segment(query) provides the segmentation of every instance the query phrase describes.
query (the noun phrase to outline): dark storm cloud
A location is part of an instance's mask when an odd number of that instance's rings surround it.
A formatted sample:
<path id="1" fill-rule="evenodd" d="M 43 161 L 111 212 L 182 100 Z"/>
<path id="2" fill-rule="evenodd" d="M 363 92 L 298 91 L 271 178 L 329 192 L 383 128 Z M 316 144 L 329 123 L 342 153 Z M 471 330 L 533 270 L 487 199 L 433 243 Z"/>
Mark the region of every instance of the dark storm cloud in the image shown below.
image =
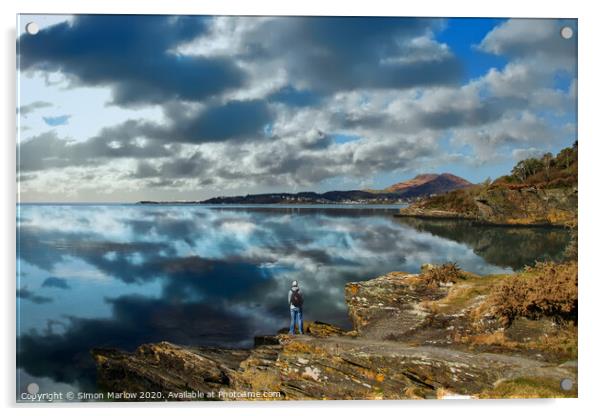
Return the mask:
<path id="1" fill-rule="evenodd" d="M 24 288 L 17 289 L 16 295 L 18 298 L 25 299 L 37 304 L 40 304 L 52 302 L 52 298 L 47 297 L 38 295 L 33 292 L 26 287 L 22 287 Z"/>
<path id="2" fill-rule="evenodd" d="M 508 110 L 526 108 L 528 104 L 527 100 L 514 98 L 503 98 L 491 97 L 481 100 L 475 105 L 469 108 L 458 108 L 453 106 L 453 103 L 434 111 L 421 111 L 416 114 L 412 122 L 417 123 L 422 129 L 445 129 L 459 127 L 478 126 L 490 123 L 500 119 Z"/>
<path id="3" fill-rule="evenodd" d="M 119 105 L 157 103 L 163 106 L 167 120 L 163 124 L 147 120 L 131 120 L 102 130 L 97 136 L 76 143 L 63 141 L 48 133 L 31 138 L 20 145 L 20 170 L 25 172 L 73 166 L 98 166 L 115 159 L 126 158 L 140 159 L 136 171 L 123 174 L 122 178 L 148 178 L 148 187 L 173 188 L 184 178 L 226 179 L 227 170 L 211 164 L 201 153 L 182 158 L 178 143 L 197 144 L 235 141 L 231 155 L 235 154 L 238 143 L 261 140 L 277 141 L 271 130 L 282 104 L 296 109 L 323 105 L 327 95 L 343 90 L 405 88 L 455 84 L 460 80 L 461 64 L 445 46 L 434 41 L 431 34 L 442 22 L 435 19 L 393 18 L 285 17 L 262 21 L 245 33 L 241 48 L 219 57 L 181 55 L 174 52 L 177 46 L 208 36 L 210 18 L 196 17 L 132 16 L 77 16 L 74 21 L 49 27 L 34 37 L 23 35 L 19 41 L 21 68 L 25 70 L 62 71 L 78 84 L 107 86 L 112 89 L 114 101 Z M 292 150 L 325 151 L 319 157 L 291 154 L 267 172 L 293 175 L 288 179 L 307 184 L 337 175 L 333 166 L 348 167 L 360 162 L 352 155 L 331 155 L 332 135 L 328 131 L 316 139 L 302 140 Z M 260 80 L 270 77 L 266 72 L 273 64 L 280 65 L 287 72 L 288 84 L 260 99 L 226 100 L 219 94 L 227 90 L 251 87 L 239 68 L 244 66 Z M 380 127 L 377 116 L 369 120 L 348 120 L 347 127 Z M 248 172 L 263 183 L 276 182 L 277 178 L 265 177 L 257 172 Z M 193 111 L 180 103 L 184 101 L 203 102 Z M 365 166 L 354 166 L 358 176 L 366 174 Z M 173 158 L 171 162 L 146 160 L 161 157 Z M 142 146 L 138 137 L 148 139 Z"/>
<path id="4" fill-rule="evenodd" d="M 66 279 L 55 277 L 49 277 L 42 282 L 42 287 L 56 288 L 63 289 L 69 289 L 71 288 Z"/>
<path id="5" fill-rule="evenodd" d="M 270 110 L 267 103 L 262 100 L 235 100 L 220 104 L 211 104 L 192 114 L 184 114 L 170 107 L 168 112 L 169 122 L 163 125 L 151 122 L 139 120 L 129 120 L 119 125 L 107 129 L 100 135 L 104 138 L 117 137 L 121 138 L 146 137 L 160 142 L 197 144 L 202 143 L 241 139 L 253 139 L 264 136 L 264 127 L 273 120 L 274 115 Z"/>
<path id="6" fill-rule="evenodd" d="M 251 100 L 249 101 L 231 101 L 222 106 L 217 106 L 211 107 L 200 113 L 198 117 L 190 120 L 188 124 L 176 129 L 174 133 L 179 136 L 185 141 L 194 142 L 213 141 L 217 141 L 261 134 L 264 126 L 271 120 L 270 114 L 267 106 L 265 102 L 260 100 Z"/>
<path id="7" fill-rule="evenodd" d="M 195 144 L 209 142 L 217 142 L 240 139 L 252 139 L 263 135 L 264 128 L 274 117 L 267 104 L 264 100 L 233 100 L 221 104 L 217 103 L 209 104 L 204 108 L 192 114 L 183 114 L 170 106 L 167 107 L 167 112 L 170 122 L 166 125 L 160 125 L 152 123 L 130 120 L 131 128 L 139 134 L 159 140 L 181 143 L 190 143 Z"/>
<path id="8" fill-rule="evenodd" d="M 166 162 L 161 163 L 157 168 L 145 161 L 138 162 L 136 171 L 130 174 L 129 177 L 140 179 L 151 178 L 162 178 L 168 180 L 167 178 L 192 178 L 199 177 L 205 173 L 211 164 L 209 160 L 203 158 L 201 154 L 197 152 L 188 157 L 178 158 L 173 158 Z"/>
<path id="9" fill-rule="evenodd" d="M 98 135 L 87 140 L 78 142 L 71 142 L 59 138 L 54 131 L 43 133 L 20 143 L 18 148 L 20 153 L 19 164 L 20 171 L 32 171 L 73 166 L 95 166 L 114 159 L 125 158 L 143 159 L 167 157 L 174 157 L 171 162 L 164 163 L 159 171 L 153 168 L 147 162 L 143 162 L 133 176 L 141 178 L 166 175 L 165 179 L 204 174 L 209 162 L 199 152 L 187 158 L 175 158 L 180 149 L 180 143 L 199 143 L 243 139 L 254 139 L 265 138 L 264 127 L 274 118 L 265 101 L 257 100 L 247 101 L 230 101 L 223 105 L 212 105 L 192 116 L 186 115 L 178 116 L 166 125 L 140 120 L 129 120 L 114 126 L 103 128 Z M 143 145 L 136 140 L 140 138 L 147 139 Z"/>
<path id="10" fill-rule="evenodd" d="M 210 18 L 199 16 L 160 16 L 96 15 L 77 15 L 71 23 L 66 22 L 43 29 L 35 36 L 24 34 L 18 39 L 18 50 L 21 70 L 59 71 L 71 77 L 76 84 L 112 87 L 114 103 L 121 105 L 149 103 L 159 103 L 174 99 L 190 101 L 199 101 L 232 88 L 240 87 L 243 83 L 244 75 L 234 62 L 226 59 L 183 56 L 173 53 L 175 47 L 204 33 Z"/>
<path id="11" fill-rule="evenodd" d="M 280 89 L 268 96 L 268 100 L 271 101 L 285 104 L 294 107 L 302 107 L 315 106 L 321 102 L 321 98 L 318 94 L 305 90 L 298 90 L 291 86 L 287 86 Z"/>
<path id="12" fill-rule="evenodd" d="M 462 73 L 462 64 L 450 53 L 445 53 L 430 43 L 425 47 L 411 43 L 413 39 L 428 35 L 430 31 L 441 25 L 441 21 L 430 19 L 411 18 L 321 17 L 284 17 L 271 20 L 259 26 L 245 37 L 245 48 L 251 53 L 241 58 L 252 60 L 283 59 L 291 79 L 309 84 L 309 88 L 325 92 L 370 88 L 409 88 L 417 86 L 427 86 L 459 83 Z"/>
<path id="13" fill-rule="evenodd" d="M 19 171 L 34 171 L 72 166 L 92 166 L 101 164 L 109 160 L 121 158 L 139 158 L 139 159 L 171 156 L 176 148 L 166 148 L 164 143 L 158 143 L 151 140 L 142 145 L 136 142 L 135 138 L 140 136 L 131 134 L 133 129 L 132 122 L 126 122 L 119 126 L 103 129 L 100 135 L 81 142 L 71 142 L 61 139 L 52 131 L 41 134 L 21 143 L 18 148 L 19 152 Z M 137 125 L 136 129 L 144 128 Z"/>

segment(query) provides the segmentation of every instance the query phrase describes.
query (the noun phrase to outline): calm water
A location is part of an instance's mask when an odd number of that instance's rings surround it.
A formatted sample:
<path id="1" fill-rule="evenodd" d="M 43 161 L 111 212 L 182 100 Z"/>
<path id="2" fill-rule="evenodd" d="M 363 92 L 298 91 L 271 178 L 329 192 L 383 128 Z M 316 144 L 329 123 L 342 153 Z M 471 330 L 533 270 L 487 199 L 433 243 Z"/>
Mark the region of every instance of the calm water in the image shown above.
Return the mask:
<path id="1" fill-rule="evenodd" d="M 291 280 L 298 279 L 305 295 L 305 317 L 349 327 L 343 293 L 344 283 L 365 280 L 393 270 L 416 272 L 423 263 L 457 262 L 464 269 L 482 274 L 510 271 L 538 260 L 559 258 L 569 238 L 565 231 L 556 229 L 526 228 L 472 227 L 467 222 L 394 218 L 392 209 L 351 207 L 235 207 L 108 205 L 22 205 L 18 208 L 17 287 L 18 375 L 20 392 L 33 380 L 40 385 L 40 392 L 79 390 L 95 392 L 95 368 L 88 351 L 93 347 L 112 347 L 132 349 L 143 343 L 165 340 L 180 344 L 250 346 L 254 335 L 273 333 L 288 324 L 287 293 Z"/>

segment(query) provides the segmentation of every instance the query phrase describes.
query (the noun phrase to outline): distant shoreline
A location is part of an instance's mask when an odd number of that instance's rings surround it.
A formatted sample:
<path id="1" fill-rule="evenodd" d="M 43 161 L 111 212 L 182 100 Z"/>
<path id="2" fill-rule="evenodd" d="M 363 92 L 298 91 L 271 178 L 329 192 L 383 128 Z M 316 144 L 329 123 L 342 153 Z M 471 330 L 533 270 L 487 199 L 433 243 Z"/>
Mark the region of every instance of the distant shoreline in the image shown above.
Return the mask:
<path id="1" fill-rule="evenodd" d="M 299 204 L 289 203 L 254 204 L 250 203 L 244 204 L 236 204 L 232 203 L 226 204 L 221 204 L 197 202 L 180 202 L 162 201 L 149 203 L 139 202 L 98 202 L 86 203 L 78 202 L 69 203 L 61 202 L 25 202 L 17 203 L 17 206 L 194 206 L 210 208 L 266 208 L 285 209 L 289 208 L 294 209 L 320 209 L 324 208 L 329 209 L 378 209 L 397 210 L 401 208 L 407 207 L 408 203 L 392 203 L 388 204 L 384 203 L 363 204 L 353 203 L 330 203 L 326 204 L 314 203 Z"/>

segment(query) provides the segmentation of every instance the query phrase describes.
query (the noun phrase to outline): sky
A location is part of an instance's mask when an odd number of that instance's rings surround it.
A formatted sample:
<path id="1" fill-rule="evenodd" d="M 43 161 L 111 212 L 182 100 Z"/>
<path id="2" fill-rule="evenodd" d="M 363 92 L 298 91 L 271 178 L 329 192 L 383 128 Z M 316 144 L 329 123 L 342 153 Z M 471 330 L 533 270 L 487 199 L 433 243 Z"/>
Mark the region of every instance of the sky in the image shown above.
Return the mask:
<path id="1" fill-rule="evenodd" d="M 451 172 L 476 183 L 508 173 L 518 160 L 567 147 L 577 139 L 577 24 L 576 20 L 536 19 L 294 17 L 59 15 L 20 15 L 17 45 L 18 73 L 17 143 L 19 199 L 23 202 L 132 202 L 140 200 L 200 200 L 216 196 L 268 192 L 324 191 L 338 189 L 381 189 L 424 172 Z M 28 22 L 36 22 L 41 30 L 34 36 L 23 30 Z M 560 30 L 569 25 L 575 34 L 570 40 L 560 37 Z"/>

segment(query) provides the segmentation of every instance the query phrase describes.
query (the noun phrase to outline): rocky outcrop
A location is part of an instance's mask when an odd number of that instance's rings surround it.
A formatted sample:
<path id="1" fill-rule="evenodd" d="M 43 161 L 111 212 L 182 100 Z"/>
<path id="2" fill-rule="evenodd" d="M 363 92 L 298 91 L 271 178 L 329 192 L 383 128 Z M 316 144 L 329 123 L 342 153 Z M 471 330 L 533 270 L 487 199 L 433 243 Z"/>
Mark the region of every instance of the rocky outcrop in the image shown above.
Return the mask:
<path id="1" fill-rule="evenodd" d="M 429 315 L 428 310 L 421 305 L 423 301 L 440 299 L 447 294 L 447 287 L 429 286 L 418 276 L 399 272 L 393 272 L 383 276 L 364 282 L 346 284 L 345 293 L 350 318 L 357 334 L 375 339 L 386 339 L 399 336 L 414 330 L 425 323 Z"/>
<path id="2" fill-rule="evenodd" d="M 335 336 L 323 339 L 304 336 L 280 335 L 276 345 L 258 347 L 250 351 L 223 350 L 217 355 L 202 349 L 182 347 L 167 343 L 144 345 L 131 354 L 117 351 L 96 350 L 92 353 L 98 364 L 99 383 L 106 392 L 161 392 L 160 400 L 190 399 L 181 392 L 203 393 L 202 399 L 231 400 L 267 399 L 290 400 L 319 399 L 387 399 L 434 398 L 442 394 L 476 395 L 493 387 L 498 380 L 532 377 L 560 380 L 567 378 L 575 379 L 575 373 L 569 368 L 545 365 L 535 360 L 498 354 L 464 352 L 448 348 L 416 347 L 392 341 L 371 341 L 361 338 Z M 236 368 L 232 364 L 244 356 Z"/>
<path id="3" fill-rule="evenodd" d="M 347 332 L 326 323 L 311 322 L 306 325 L 306 336 L 279 334 L 255 337 L 255 348 L 245 350 L 178 346 L 167 342 L 143 345 L 133 352 L 104 349 L 92 350 L 97 365 L 99 386 L 107 392 L 161 392 L 157 400 L 294 400 L 317 399 L 388 399 L 433 398 L 453 394 L 475 397 L 505 397 L 495 388 L 502 383 L 506 387 L 515 380 L 559 386 L 562 379 L 571 379 L 575 385 L 572 391 L 544 393 L 551 396 L 567 395 L 576 396 L 576 366 L 561 357 L 547 356 L 533 339 L 540 336 L 549 340 L 557 329 L 552 320 L 537 321 L 518 319 L 507 329 L 487 313 L 485 295 L 499 277 L 486 278 L 465 274 L 445 282 L 426 278 L 428 273 L 414 274 L 395 272 L 367 281 L 347 284 L 344 289 L 354 330 Z"/>
<path id="4" fill-rule="evenodd" d="M 242 350 L 184 347 L 165 342 L 154 344 L 146 344 L 141 346 L 132 354 L 112 349 L 97 349 L 93 351 L 93 356 L 97 364 L 98 372 L 98 382 L 102 389 L 111 392 L 161 392 L 166 395 L 186 391 L 212 391 L 218 388 L 228 388 L 231 383 L 232 375 L 239 368 L 242 361 L 249 357 L 250 351 Z M 161 400 L 162 396 L 155 399 Z"/>
<path id="5" fill-rule="evenodd" d="M 397 215 L 404 217 L 457 219 L 466 219 L 485 224 L 519 226 L 523 225 L 532 226 L 571 226 L 577 223 L 577 188 L 570 187 L 564 188 L 542 189 L 531 187 L 514 189 L 502 187 L 491 187 L 474 194 L 451 194 L 440 196 L 435 199 L 426 199 L 401 210 Z M 464 199 L 461 210 L 457 208 L 457 199 Z"/>
<path id="6" fill-rule="evenodd" d="M 487 222 L 495 224 L 524 225 L 571 225 L 576 223 L 577 209 L 577 188 L 544 189 L 528 188 L 519 189 L 493 188 L 479 195 L 475 200 L 479 213 L 479 218 Z"/>

